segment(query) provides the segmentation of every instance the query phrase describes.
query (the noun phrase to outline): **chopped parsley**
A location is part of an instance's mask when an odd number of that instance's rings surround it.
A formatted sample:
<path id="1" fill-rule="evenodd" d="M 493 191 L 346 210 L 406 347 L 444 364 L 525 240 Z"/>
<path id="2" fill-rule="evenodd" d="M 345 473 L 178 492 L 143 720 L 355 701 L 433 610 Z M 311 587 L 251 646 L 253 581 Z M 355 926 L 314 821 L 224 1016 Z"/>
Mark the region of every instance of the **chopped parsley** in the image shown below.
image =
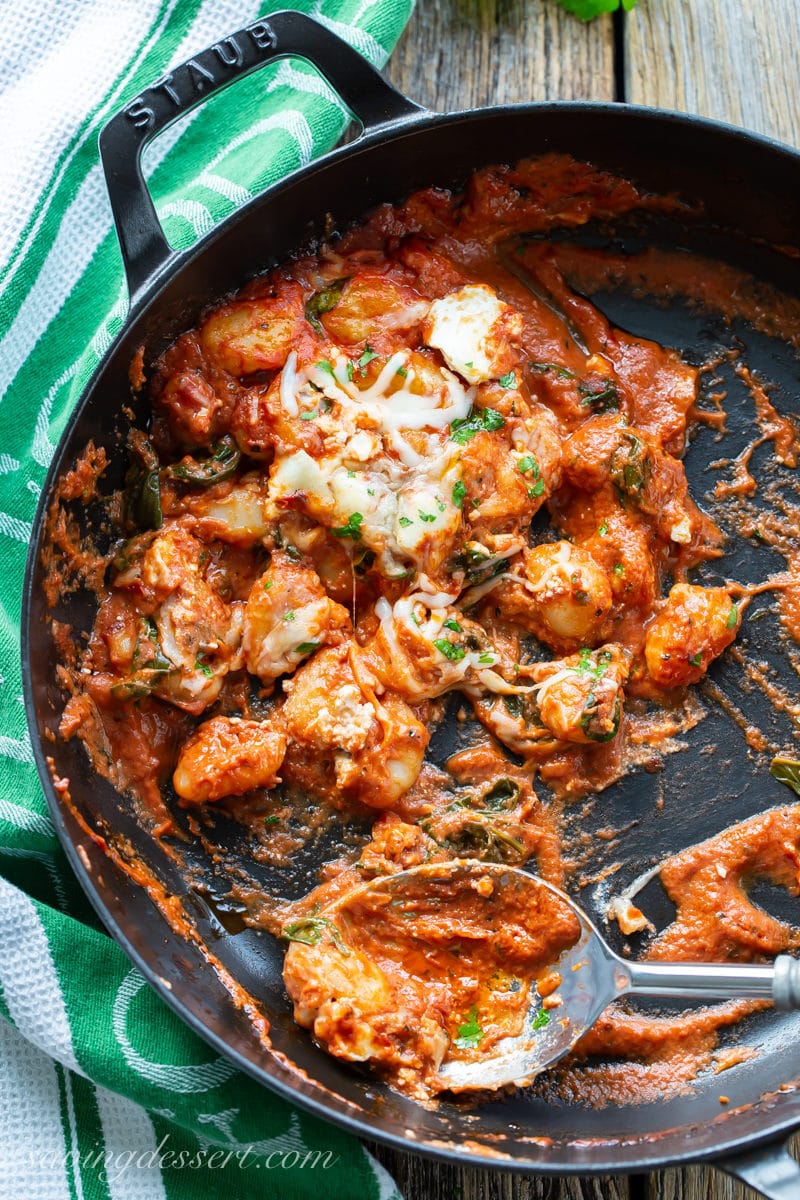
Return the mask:
<path id="1" fill-rule="evenodd" d="M 364 373 L 365 375 L 367 365 L 379 356 L 370 345 L 369 343 L 365 343 L 365 348 L 361 355 L 357 361 L 357 364 L 363 377 Z"/>
<path id="2" fill-rule="evenodd" d="M 425 513 L 420 510 L 418 514 L 420 520 L 426 523 L 434 522 L 436 518 L 435 514 Z"/>
<path id="3" fill-rule="evenodd" d="M 473 1005 L 464 1022 L 457 1027 L 456 1036 L 454 1043 L 459 1049 L 470 1049 L 478 1047 L 484 1036 L 484 1032 L 478 1021 L 477 1007 Z"/>
<path id="4" fill-rule="evenodd" d="M 516 376 L 513 370 L 500 377 L 498 381 L 499 385 L 505 389 L 516 387 Z"/>
<path id="5" fill-rule="evenodd" d="M 263 586 L 265 591 L 270 590 L 274 585 L 274 580 L 270 579 L 264 582 Z"/>
<path id="6" fill-rule="evenodd" d="M 546 1027 L 549 1023 L 550 1018 L 548 1013 L 545 1009 L 540 1009 L 531 1023 L 531 1030 L 537 1030 Z"/>
<path id="7" fill-rule="evenodd" d="M 461 509 L 466 493 L 466 488 L 464 482 L 460 480 L 454 484 L 452 492 L 452 501 L 455 507 Z"/>
<path id="8" fill-rule="evenodd" d="M 466 651 L 464 647 L 443 638 L 434 639 L 433 644 L 449 661 L 456 662 L 461 661 L 466 655 Z"/>
<path id="9" fill-rule="evenodd" d="M 336 536 L 342 538 L 349 538 L 354 541 L 360 541 L 362 536 L 361 529 L 364 519 L 362 514 L 355 512 L 349 516 L 348 522 L 345 526 L 332 528 L 331 532 Z"/>
<path id="10" fill-rule="evenodd" d="M 328 374 L 333 378 L 335 378 L 333 366 L 329 360 L 321 360 L 316 364 L 316 368 Z"/>
<path id="11" fill-rule="evenodd" d="M 623 564 L 619 562 L 613 565 L 613 570 L 614 574 L 620 577 L 625 574 L 625 569 Z"/>
<path id="12" fill-rule="evenodd" d="M 195 661 L 195 669 L 200 671 L 206 678 L 210 678 L 213 676 L 213 672 L 210 666 L 199 658 Z"/>
<path id="13" fill-rule="evenodd" d="M 611 653 L 607 651 L 593 652 L 589 647 L 582 647 L 579 652 L 579 662 L 575 670 L 582 675 L 590 675 L 598 679 L 603 677 L 612 659 Z"/>
<path id="14" fill-rule="evenodd" d="M 495 659 L 495 655 L 491 652 L 482 652 L 479 656 L 478 660 L 479 664 L 490 664 L 494 663 Z"/>
<path id="15" fill-rule="evenodd" d="M 396 375 L 403 377 L 401 378 L 406 378 L 408 373 L 407 369 L 403 364 L 396 369 Z"/>
<path id="16" fill-rule="evenodd" d="M 291 610 L 285 614 L 283 618 L 285 622 L 292 622 L 296 619 L 296 615 L 295 611 Z"/>
<path id="17" fill-rule="evenodd" d="M 352 382 L 353 380 L 355 371 L 353 362 L 349 359 L 346 364 L 346 374 L 348 381 Z"/>
<path id="18" fill-rule="evenodd" d="M 318 649 L 321 643 L 318 641 L 301 642 L 296 648 L 296 652 L 302 654 L 309 654 Z"/>
<path id="19" fill-rule="evenodd" d="M 701 666 L 702 662 L 702 652 L 698 652 L 694 655 L 688 657 L 688 661 L 690 665 L 696 668 Z"/>
<path id="20" fill-rule="evenodd" d="M 413 523 L 411 519 L 405 516 L 401 516 L 399 519 L 399 525 L 404 528 L 409 526 Z"/>
<path id="21" fill-rule="evenodd" d="M 454 618 L 450 617 L 443 622 L 443 627 L 451 630 L 455 632 L 463 632 L 462 626 Z"/>
<path id="22" fill-rule="evenodd" d="M 600 536 L 605 537 L 609 531 L 609 527 L 606 521 L 604 520 L 599 527 L 598 532 Z"/>
<path id="23" fill-rule="evenodd" d="M 532 472 L 534 478 L 538 478 L 540 473 L 537 461 L 533 455 L 526 455 L 518 461 L 518 470 L 524 474 Z"/>
<path id="24" fill-rule="evenodd" d="M 464 445 L 478 433 L 484 431 L 493 432 L 503 427 L 505 423 L 504 417 L 494 409 L 477 409 L 473 408 L 468 417 L 455 420 L 450 427 L 450 438 L 460 445 Z"/>
<path id="25" fill-rule="evenodd" d="M 736 625 L 738 618 L 738 608 L 736 604 L 733 604 L 727 618 L 726 624 L 726 628 L 730 630 Z"/>
<path id="26" fill-rule="evenodd" d="M 528 487 L 527 492 L 529 498 L 534 498 L 542 495 L 544 491 L 544 480 L 540 477 L 533 486 Z"/>

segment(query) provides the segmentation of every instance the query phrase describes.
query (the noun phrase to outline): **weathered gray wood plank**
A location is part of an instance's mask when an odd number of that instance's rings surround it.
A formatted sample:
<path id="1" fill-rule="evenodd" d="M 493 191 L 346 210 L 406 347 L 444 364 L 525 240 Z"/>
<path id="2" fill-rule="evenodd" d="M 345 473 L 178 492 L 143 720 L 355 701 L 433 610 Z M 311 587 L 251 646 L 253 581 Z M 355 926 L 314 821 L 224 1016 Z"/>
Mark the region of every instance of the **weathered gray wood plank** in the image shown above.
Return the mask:
<path id="1" fill-rule="evenodd" d="M 627 1179 L 623 1177 L 527 1178 L 520 1175 L 453 1167 L 416 1156 L 387 1150 L 371 1144 L 370 1149 L 392 1173 L 405 1200 L 629 1200 L 630 1192 Z"/>
<path id="2" fill-rule="evenodd" d="M 796 145 L 800 144 L 800 7 L 795 0 L 770 0 L 766 3 L 714 0 L 642 0 L 625 19 L 625 73 L 626 99 L 633 102 L 697 113 L 746 127 Z"/>
<path id="3" fill-rule="evenodd" d="M 605 16 L 588 26 L 574 19 L 551 0 L 418 0 L 418 7 L 387 69 L 390 79 L 411 98 L 435 110 L 444 111 L 483 105 L 550 99 L 614 99 L 613 21 Z"/>

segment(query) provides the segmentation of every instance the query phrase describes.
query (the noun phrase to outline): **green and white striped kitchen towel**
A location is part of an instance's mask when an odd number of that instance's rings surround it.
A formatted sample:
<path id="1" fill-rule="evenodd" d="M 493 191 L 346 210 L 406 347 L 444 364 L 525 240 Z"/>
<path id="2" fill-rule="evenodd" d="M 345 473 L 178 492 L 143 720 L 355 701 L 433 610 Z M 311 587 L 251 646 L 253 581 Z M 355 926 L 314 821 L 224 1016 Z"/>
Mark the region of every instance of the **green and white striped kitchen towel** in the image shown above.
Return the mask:
<path id="1" fill-rule="evenodd" d="M 169 68 L 221 37 L 284 5 L 247 0 L 3 0 L 0 60 L 0 391 L 0 1048 L 0 1200 L 182 1200 L 223 1195 L 230 1199 L 321 1196 L 387 1200 L 398 1195 L 392 1180 L 355 1140 L 280 1101 L 218 1057 L 162 1004 L 91 913 L 55 838 L 34 768 L 20 696 L 19 615 L 22 576 L 34 509 L 55 444 L 78 395 L 124 319 L 128 301 L 97 154 L 97 132 L 115 111 Z M 306 64 L 286 60 L 241 82 L 154 143 L 144 163 L 167 235 L 176 246 L 185 246 L 261 188 L 336 143 L 348 117 L 325 81 Z M 293 6 L 314 15 L 381 66 L 408 19 L 414 0 L 301 0 Z"/>

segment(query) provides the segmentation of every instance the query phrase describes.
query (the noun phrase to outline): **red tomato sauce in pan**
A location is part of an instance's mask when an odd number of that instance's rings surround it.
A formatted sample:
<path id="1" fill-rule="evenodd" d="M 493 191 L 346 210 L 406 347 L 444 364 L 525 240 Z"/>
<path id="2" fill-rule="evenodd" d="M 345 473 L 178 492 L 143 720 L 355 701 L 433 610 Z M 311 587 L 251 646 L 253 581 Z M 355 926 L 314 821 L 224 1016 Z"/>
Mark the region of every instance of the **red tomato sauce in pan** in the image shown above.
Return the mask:
<path id="1" fill-rule="evenodd" d="M 338 240 L 259 277 L 209 310 L 153 364 L 136 361 L 132 379 L 153 397 L 150 427 L 130 435 L 127 486 L 107 504 L 117 540 L 103 557 L 82 541 L 68 503 L 93 496 L 108 459 L 92 447 L 63 482 L 50 514 L 48 599 L 83 583 L 97 592 L 97 614 L 87 646 L 78 653 L 61 626 L 66 702 L 60 734 L 81 737 L 97 770 L 141 801 L 143 821 L 179 854 L 176 803 L 188 816 L 191 835 L 213 851 L 213 812 L 221 809 L 252 831 L 253 861 L 285 862 L 327 822 L 371 821 L 370 837 L 321 867 L 319 887 L 292 904 L 231 878 L 246 921 L 288 941 L 285 980 L 298 1019 L 332 1055 L 373 1066 L 395 1086 L 425 1102 L 438 1091 L 436 1069 L 445 1057 L 485 1050 L 520 1022 L 532 983 L 568 942 L 571 917 L 543 929 L 535 914 L 493 910 L 493 897 L 455 886 L 445 908 L 394 908 L 365 884 L 407 867 L 462 857 L 529 865 L 550 881 L 570 886 L 561 825 L 564 804 L 602 791 L 697 724 L 691 691 L 736 638 L 750 598 L 742 586 L 699 587 L 692 569 L 724 553 L 724 535 L 690 495 L 682 460 L 693 423 L 725 415 L 697 413 L 699 370 L 673 350 L 615 328 L 568 280 L 636 286 L 725 308 L 735 285 L 746 316 L 760 329 L 771 325 L 746 277 L 687 255 L 641 254 L 635 261 L 548 240 L 549 232 L 644 209 L 680 214 L 678 200 L 641 195 L 631 184 L 559 155 L 476 172 L 462 193 L 430 189 L 381 208 Z M 661 878 L 678 911 L 673 923 L 649 943 L 648 956 L 674 959 L 759 959 L 798 945 L 798 933 L 750 903 L 747 886 L 756 875 L 798 893 L 798 808 L 767 812 L 667 861 Z M 740 1002 L 666 1017 L 613 1007 L 539 1087 L 591 1103 L 643 1100 L 675 1093 L 712 1062 L 719 1030 L 753 1008 Z M 452 692 L 462 697 L 461 721 L 474 720 L 470 744 L 440 769 L 429 760 L 428 744 Z M 796 430 L 762 392 L 757 399 L 758 434 L 782 464 L 796 465 Z M 789 531 L 764 531 L 787 559 L 783 624 L 796 641 L 799 586 Z M 631 902 L 612 913 L 626 934 L 645 926 Z M 781 320 L 791 342 L 799 325 L 788 301 Z M 744 458 L 734 486 L 749 495 Z"/>

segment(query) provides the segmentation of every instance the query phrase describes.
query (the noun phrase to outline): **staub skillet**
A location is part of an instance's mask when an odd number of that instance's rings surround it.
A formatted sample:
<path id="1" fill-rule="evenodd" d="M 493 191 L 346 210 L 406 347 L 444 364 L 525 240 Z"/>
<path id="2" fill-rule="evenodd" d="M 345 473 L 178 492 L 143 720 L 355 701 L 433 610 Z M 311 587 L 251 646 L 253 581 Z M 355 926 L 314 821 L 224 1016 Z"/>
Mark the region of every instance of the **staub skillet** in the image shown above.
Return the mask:
<path id="1" fill-rule="evenodd" d="M 43 519 L 53 487 L 90 439 L 114 452 L 124 431 L 129 363 L 142 342 L 147 362 L 208 303 L 331 228 L 342 228 L 381 201 L 396 201 L 423 185 L 458 186 L 476 166 L 559 150 L 619 173 L 656 192 L 678 192 L 703 204 L 703 214 L 676 228 L 651 228 L 646 237 L 716 255 L 800 297 L 798 259 L 770 248 L 800 242 L 800 154 L 775 143 L 708 121 L 627 106 L 575 103 L 502 107 L 434 116 L 397 93 L 358 54 L 305 15 L 282 11 L 201 53 L 136 98 L 102 130 L 100 149 L 130 289 L 129 320 L 98 369 L 64 432 L 43 491 L 27 572 L 23 624 L 25 698 L 34 751 L 54 822 L 74 868 L 102 919 L 155 989 L 199 1034 L 267 1087 L 352 1131 L 446 1159 L 546 1174 L 628 1172 L 699 1160 L 712 1161 L 775 1200 L 800 1196 L 800 1169 L 782 1146 L 800 1119 L 800 1016 L 760 1014 L 740 1032 L 760 1053 L 725 1076 L 699 1080 L 690 1095 L 658 1103 L 595 1109 L 520 1095 L 467 1112 L 445 1104 L 430 1113 L 328 1057 L 293 1023 L 280 976 L 282 952 L 271 940 L 246 930 L 230 934 L 201 896 L 220 890 L 211 863 L 198 854 L 191 878 L 207 882 L 208 893 L 191 886 L 153 840 L 142 834 L 125 799 L 94 774 L 80 742 L 53 739 L 62 705 L 42 586 Z M 164 239 L 141 173 L 140 155 L 148 140 L 209 94 L 287 54 L 306 58 L 320 69 L 364 127 L 361 138 L 290 176 L 229 218 L 192 250 L 177 255 Z M 587 822 L 624 829 L 612 851 L 623 886 L 653 862 L 762 809 L 790 801 L 789 795 L 748 752 L 740 731 L 713 704 L 695 745 L 669 758 L 658 783 L 666 804 L 657 806 L 654 776 L 637 772 L 606 792 Z M 265 1054 L 198 949 L 173 932 L 143 890 L 113 864 L 55 793 L 46 758 L 68 779 L 74 808 L 89 828 L 120 829 L 168 892 L 183 898 L 186 916 L 232 975 L 258 999 L 270 1021 L 276 1054 Z M 665 307 L 610 292 L 594 299 L 614 322 L 702 360 L 719 332 L 710 318 L 678 303 Z M 743 329 L 752 366 L 778 385 L 776 404 L 797 393 L 797 359 L 784 344 Z M 775 568 L 777 557 L 735 537 L 722 570 L 751 582 Z M 718 452 L 702 429 L 686 458 L 692 491 L 704 494 L 703 468 Z M 61 601 L 55 613 L 78 633 L 92 625 L 92 597 L 79 593 Z M 745 444 L 750 411 L 733 375 L 728 383 L 729 436 Z M 792 732 L 779 715 L 758 711 L 759 698 L 737 691 L 737 705 L 788 743 Z M 761 658 L 774 652 L 768 611 L 752 625 L 752 645 Z M 286 889 L 299 896 L 313 885 L 317 863 L 296 863 Z M 737 688 L 736 668 L 723 660 L 715 666 L 714 682 L 723 690 Z M 120 486 L 125 456 L 117 452 L 104 487 Z M 448 723 L 432 744 L 436 754 L 447 754 Z M 579 897 L 597 917 L 597 897 L 590 888 Z M 669 919 L 664 895 L 652 897 L 652 910 Z"/>

